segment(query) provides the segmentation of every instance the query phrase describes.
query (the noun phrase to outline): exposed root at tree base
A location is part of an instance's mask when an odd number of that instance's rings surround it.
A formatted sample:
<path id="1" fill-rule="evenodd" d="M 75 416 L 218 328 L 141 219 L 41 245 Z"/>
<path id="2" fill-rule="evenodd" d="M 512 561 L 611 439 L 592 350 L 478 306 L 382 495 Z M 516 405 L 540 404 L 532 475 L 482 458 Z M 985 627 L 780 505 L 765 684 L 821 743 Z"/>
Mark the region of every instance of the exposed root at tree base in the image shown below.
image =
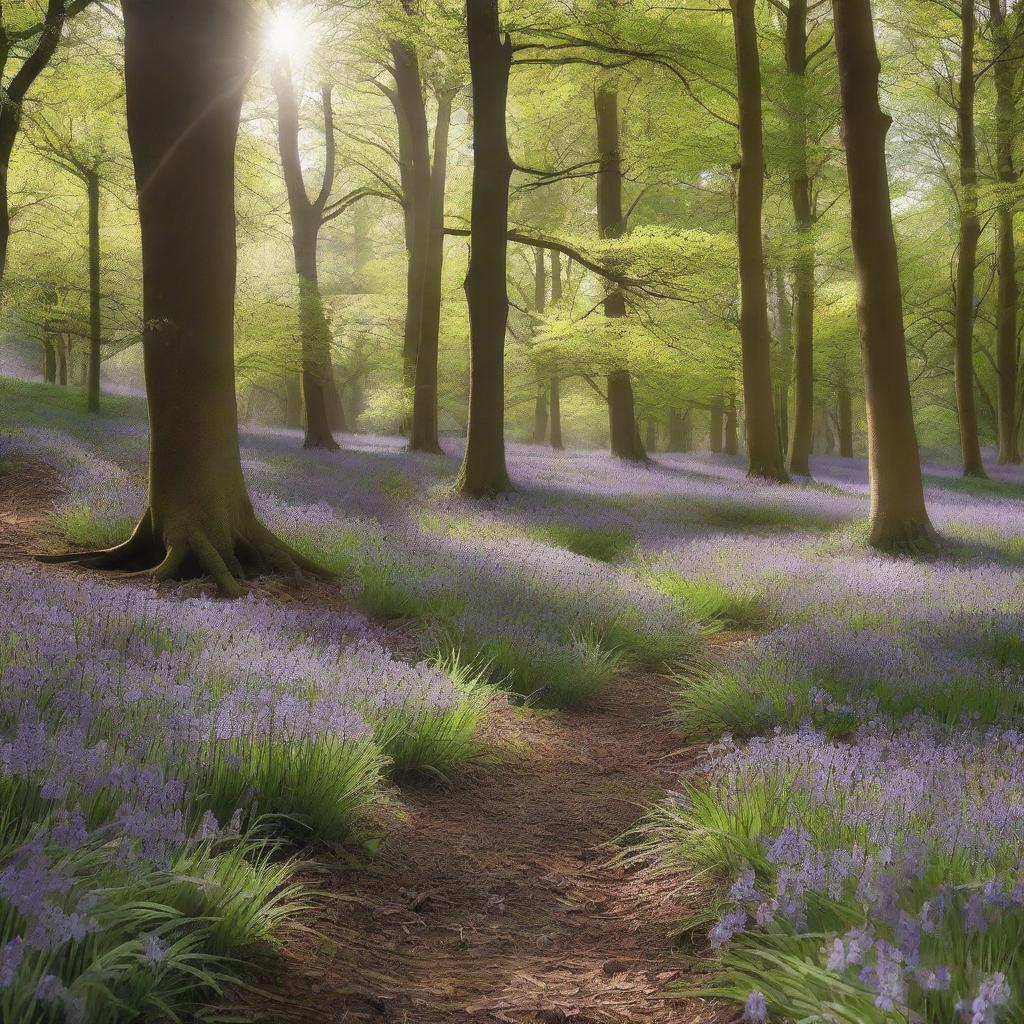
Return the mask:
<path id="1" fill-rule="evenodd" d="M 331 574 L 289 546 L 253 517 L 247 517 L 243 527 L 212 531 L 198 524 L 161 535 L 153 527 L 151 513 L 147 511 L 127 541 L 109 549 L 37 556 L 38 561 L 50 564 L 75 564 L 96 570 L 151 576 L 157 581 L 192 579 L 203 575 L 213 579 L 222 595 L 235 598 L 243 593 L 241 582 L 255 575 L 276 574 L 300 583 L 304 572 L 322 578 L 330 578 Z"/>

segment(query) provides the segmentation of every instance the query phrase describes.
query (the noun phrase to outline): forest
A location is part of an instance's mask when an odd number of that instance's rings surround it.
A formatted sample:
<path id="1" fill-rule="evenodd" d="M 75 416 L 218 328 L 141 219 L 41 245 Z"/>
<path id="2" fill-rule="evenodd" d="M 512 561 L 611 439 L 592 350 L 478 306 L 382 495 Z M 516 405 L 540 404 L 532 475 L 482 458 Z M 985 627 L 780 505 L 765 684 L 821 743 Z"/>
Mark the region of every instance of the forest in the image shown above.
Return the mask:
<path id="1" fill-rule="evenodd" d="M 1024 210 L 1024 8 L 1013 0 L 0 0 L 0 1024 L 1012 1024 L 1024 1014 L 1024 385 L 1018 217 Z"/>

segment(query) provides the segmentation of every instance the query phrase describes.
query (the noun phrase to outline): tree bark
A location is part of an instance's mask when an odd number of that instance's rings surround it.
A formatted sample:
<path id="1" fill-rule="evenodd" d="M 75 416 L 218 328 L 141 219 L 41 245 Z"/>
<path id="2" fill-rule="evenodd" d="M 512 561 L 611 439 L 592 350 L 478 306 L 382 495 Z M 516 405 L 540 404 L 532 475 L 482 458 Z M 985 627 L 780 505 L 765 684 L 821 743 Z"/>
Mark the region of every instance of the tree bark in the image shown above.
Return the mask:
<path id="1" fill-rule="evenodd" d="M 622 163 L 621 158 L 618 95 L 615 85 L 607 82 L 601 84 L 594 94 L 600 164 L 597 179 L 597 210 L 601 239 L 621 238 L 626 229 L 622 198 Z M 607 385 L 611 453 L 617 457 L 635 461 L 646 461 L 646 456 L 636 423 L 634 395 L 629 369 L 617 368 L 608 374 Z M 618 319 L 626 316 L 625 298 L 620 288 L 615 288 L 606 295 L 603 310 L 607 318 Z"/>
<path id="2" fill-rule="evenodd" d="M 128 132 L 135 168 L 143 251 L 144 364 L 150 421 L 150 460 L 148 508 L 129 541 L 109 551 L 59 556 L 48 561 L 78 561 L 95 567 L 152 570 L 160 579 L 202 573 L 211 575 L 225 594 L 236 595 L 246 566 L 297 575 L 304 562 L 256 520 L 241 470 L 238 436 L 233 341 L 236 266 L 235 151 L 244 88 L 251 71 L 252 13 L 247 0 L 123 0 Z"/>
<path id="3" fill-rule="evenodd" d="M 443 89 L 438 91 L 433 160 L 429 183 L 429 229 L 422 292 L 422 307 L 419 327 L 420 333 L 416 358 L 415 379 L 410 445 L 413 450 L 442 454 L 438 431 L 438 357 L 443 281 L 445 200 L 450 126 L 454 93 Z"/>
<path id="4" fill-rule="evenodd" d="M 421 338 L 427 270 L 432 239 L 432 206 L 431 165 L 425 100 L 418 55 L 414 46 L 405 40 L 393 39 L 389 41 L 395 82 L 396 114 L 402 124 L 402 139 L 404 146 L 400 147 L 400 157 L 404 162 L 402 177 L 407 215 L 407 242 L 408 248 L 406 313 L 403 340 L 403 363 L 406 385 L 411 392 L 415 389 L 417 377 L 416 369 Z"/>
<path id="5" fill-rule="evenodd" d="M 816 219 L 808 163 L 807 127 L 802 102 L 790 117 L 790 191 L 799 247 L 793 268 L 794 383 L 794 405 L 789 450 L 789 473 L 799 476 L 810 476 L 809 458 L 814 434 L 814 376 L 813 355 L 815 288 L 815 246 L 813 232 Z M 786 53 L 787 69 L 797 82 L 800 98 L 806 96 L 807 46 L 807 0 L 789 0 L 786 27 Z"/>
<path id="6" fill-rule="evenodd" d="M 843 131 L 851 208 L 851 233 L 859 290 L 858 314 L 864 366 L 868 432 L 868 459 L 871 494 L 869 542 L 886 551 L 906 552 L 932 547 L 935 538 L 926 510 L 910 390 L 899 269 L 892 220 L 885 143 L 891 119 L 881 111 L 878 98 L 880 67 L 875 40 L 870 0 L 832 0 L 843 109 Z"/>
<path id="7" fill-rule="evenodd" d="M 57 349 L 57 360 L 58 364 L 57 377 L 57 381 L 60 386 L 68 386 L 68 360 L 69 344 L 66 335 L 62 335 L 58 338 Z"/>
<path id="8" fill-rule="evenodd" d="M 558 372 L 551 372 L 549 379 L 549 408 L 550 430 L 550 445 L 552 449 L 559 450 L 564 448 L 562 430 L 560 400 L 560 378 Z M 561 257 L 559 252 L 552 250 L 550 256 L 551 282 L 551 301 L 553 305 L 561 302 L 563 295 Z"/>
<path id="9" fill-rule="evenodd" d="M 720 454 L 723 450 L 724 409 L 723 398 L 719 396 L 712 400 L 710 412 L 709 437 L 709 446 L 711 453 Z"/>
<path id="10" fill-rule="evenodd" d="M 470 322 L 471 377 L 467 444 L 457 486 L 459 493 L 473 497 L 492 496 L 511 489 L 505 458 L 504 427 L 505 400 L 504 381 L 504 351 L 508 317 L 507 252 L 509 189 L 512 167 L 507 138 L 507 101 L 512 55 L 511 39 L 500 31 L 497 0 L 467 0 L 467 25 L 472 82 L 474 167 L 472 191 L 470 263 L 465 283 Z"/>
<path id="11" fill-rule="evenodd" d="M 1012 46 L 1006 23 L 1004 0 L 988 0 L 995 58 L 993 70 L 996 93 L 996 149 L 997 173 L 1000 186 L 997 221 L 997 260 L 998 276 L 996 353 L 997 387 L 998 459 L 1001 464 L 1015 464 L 1021 461 L 1017 415 L 1018 404 L 1019 348 L 1017 333 L 1017 313 L 1018 293 L 1012 188 L 1020 178 L 1014 164 L 1014 146 L 1016 141 L 1017 109 L 1016 85 L 1020 62 L 1020 46 Z"/>
<path id="12" fill-rule="evenodd" d="M 668 451 L 679 453 L 689 452 L 692 448 L 692 410 L 688 409 L 684 411 L 673 409 L 669 411 L 668 426 Z"/>
<path id="13" fill-rule="evenodd" d="M 652 417 L 648 417 L 646 427 L 645 447 L 648 452 L 656 451 L 657 446 L 657 421 Z"/>
<path id="14" fill-rule="evenodd" d="M 730 0 L 733 17 L 737 67 L 740 157 L 737 188 L 737 232 L 741 305 L 740 320 L 744 398 L 748 455 L 748 476 L 779 481 L 788 480 L 776 429 L 770 359 L 771 337 L 769 325 L 762 231 L 763 201 L 765 168 L 763 146 L 760 63 L 754 0 Z"/>
<path id="15" fill-rule="evenodd" d="M 775 405 L 777 420 L 777 433 L 781 450 L 784 458 L 788 449 L 789 427 L 789 388 L 793 370 L 792 335 L 792 320 L 790 312 L 790 300 L 787 294 L 785 273 L 779 268 L 773 276 L 777 315 L 778 355 L 777 374 L 775 394 Z"/>
<path id="16" fill-rule="evenodd" d="M 853 437 L 853 418 L 851 389 L 843 383 L 837 390 L 838 404 L 838 416 L 840 456 L 846 458 L 854 458 Z"/>
<path id="17" fill-rule="evenodd" d="M 292 429 L 301 429 L 303 425 L 303 409 L 301 383 L 299 374 L 288 373 L 285 384 L 285 427 Z"/>
<path id="18" fill-rule="evenodd" d="M 738 424 L 738 415 L 735 394 L 730 394 L 729 402 L 725 410 L 725 453 L 732 456 L 739 455 Z M 748 446 L 749 444 L 749 423 L 748 425 Z"/>
<path id="19" fill-rule="evenodd" d="M 43 368 L 43 378 L 45 383 L 50 384 L 55 384 L 57 376 L 57 357 L 56 350 L 52 337 L 46 336 L 42 340 L 44 357 Z"/>
<path id="20" fill-rule="evenodd" d="M 542 444 L 546 441 L 548 426 L 548 383 L 543 373 L 538 370 L 538 375 L 534 414 L 533 443 Z M 534 309 L 539 314 L 544 314 L 547 302 L 547 285 L 546 258 L 543 250 L 536 248 L 534 252 Z"/>
<path id="21" fill-rule="evenodd" d="M 961 0 L 961 46 L 959 92 L 957 108 L 961 196 L 958 257 L 956 279 L 954 342 L 954 375 L 964 476 L 986 478 L 982 461 L 974 388 L 973 341 L 975 318 L 975 284 L 977 252 L 981 228 L 978 212 L 975 107 L 974 49 L 976 31 L 974 7 L 975 0 Z"/>
<path id="22" fill-rule="evenodd" d="M 95 413 L 100 411 L 100 379 L 102 330 L 101 307 L 101 254 L 100 223 L 100 182 L 98 172 L 94 171 L 87 176 L 88 210 L 89 292 L 90 320 L 90 331 L 87 382 L 87 410 Z"/>
<path id="23" fill-rule="evenodd" d="M 321 190 L 314 201 L 307 194 L 299 147 L 300 115 L 288 60 L 281 57 L 273 66 L 272 79 L 278 105 L 278 145 L 289 202 L 294 264 L 299 290 L 299 320 L 302 351 L 302 384 L 305 409 L 305 448 L 339 449 L 332 432 L 332 415 L 337 424 L 340 408 L 331 360 L 331 331 L 324 311 L 318 276 L 318 242 L 326 205 L 332 189 L 335 166 L 335 150 L 331 90 L 325 86 L 322 91 L 327 158 Z"/>

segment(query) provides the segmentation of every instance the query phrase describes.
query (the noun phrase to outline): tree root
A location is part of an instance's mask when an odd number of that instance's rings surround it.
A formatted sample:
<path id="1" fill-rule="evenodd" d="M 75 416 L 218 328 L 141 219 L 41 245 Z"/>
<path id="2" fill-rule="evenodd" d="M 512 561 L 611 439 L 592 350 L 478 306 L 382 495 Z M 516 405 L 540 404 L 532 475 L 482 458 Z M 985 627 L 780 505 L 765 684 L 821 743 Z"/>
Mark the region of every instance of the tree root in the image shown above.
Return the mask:
<path id="1" fill-rule="evenodd" d="M 221 594 L 227 597 L 238 597 L 244 592 L 241 583 L 252 576 L 271 574 L 282 576 L 295 583 L 301 583 L 305 573 L 326 580 L 334 575 L 298 552 L 252 516 L 241 529 L 212 531 L 196 525 L 166 537 L 159 537 L 153 529 L 151 513 L 147 512 L 127 541 L 110 549 L 37 556 L 38 561 L 49 564 L 77 564 L 87 568 L 121 573 L 128 576 L 148 576 L 159 581 L 178 580 L 209 576 L 214 580 Z"/>
<path id="2" fill-rule="evenodd" d="M 941 539 L 928 520 L 911 519 L 894 523 L 882 522 L 873 524 L 869 539 L 868 545 L 884 554 L 892 556 L 927 557 L 936 554 L 941 545 Z"/>

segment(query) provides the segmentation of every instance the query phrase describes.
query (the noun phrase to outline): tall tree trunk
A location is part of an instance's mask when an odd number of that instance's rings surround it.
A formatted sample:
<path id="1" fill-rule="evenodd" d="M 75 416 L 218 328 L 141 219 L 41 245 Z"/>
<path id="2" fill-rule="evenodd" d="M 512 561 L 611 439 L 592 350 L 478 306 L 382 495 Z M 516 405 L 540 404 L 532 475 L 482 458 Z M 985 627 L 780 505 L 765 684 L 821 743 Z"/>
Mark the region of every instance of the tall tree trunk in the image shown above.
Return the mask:
<path id="1" fill-rule="evenodd" d="M 804 102 L 800 102 L 790 116 L 790 190 L 799 248 L 793 265 L 794 405 L 789 451 L 789 472 L 798 476 L 810 476 L 809 458 L 814 434 L 814 378 L 813 355 L 816 256 L 813 232 L 816 219 L 808 163 L 807 123 L 804 114 Z M 786 32 L 786 53 L 787 69 L 797 86 L 796 90 L 802 101 L 806 98 L 807 46 L 807 0 L 790 0 L 787 11 Z"/>
<path id="2" fill-rule="evenodd" d="M 737 188 L 737 232 L 741 306 L 740 325 L 749 476 L 781 481 L 788 480 L 776 431 L 770 358 L 771 338 L 769 323 L 762 232 L 763 200 L 765 169 L 763 147 L 760 62 L 754 0 L 730 0 L 733 17 L 737 67 L 740 157 Z"/>
<path id="3" fill-rule="evenodd" d="M 784 457 L 788 449 L 789 427 L 789 387 L 793 369 L 792 344 L 792 321 L 790 309 L 790 301 L 787 295 L 785 273 L 780 269 L 773 274 L 777 318 L 778 360 L 775 399 L 779 444 Z"/>
<path id="4" fill-rule="evenodd" d="M 500 32 L 497 0 L 467 0 L 467 25 L 472 82 L 474 164 L 472 194 L 470 260 L 465 284 L 470 322 L 471 377 L 467 444 L 457 486 L 461 494 L 473 497 L 492 496 L 511 488 L 506 465 L 504 435 L 505 394 L 504 385 L 504 351 L 508 317 L 507 252 L 509 189 L 512 167 L 507 138 L 507 101 L 512 55 L 511 39 Z"/>
<path id="5" fill-rule="evenodd" d="M 55 384 L 57 376 L 57 356 L 56 349 L 52 336 L 47 334 L 42 340 L 44 357 L 43 370 L 43 378 L 45 383 L 50 384 Z"/>
<path id="6" fill-rule="evenodd" d="M 548 388 L 544 373 L 538 372 L 537 388 L 535 401 L 533 439 L 535 444 L 543 444 L 547 436 L 548 420 Z M 534 254 L 535 267 L 534 278 L 534 308 L 539 315 L 544 313 L 547 301 L 547 285 L 546 258 L 543 250 L 535 247 Z"/>
<path id="7" fill-rule="evenodd" d="M 403 123 L 405 147 L 400 155 L 405 161 L 402 180 L 406 189 L 404 197 L 408 213 L 408 232 L 407 297 L 403 347 L 403 363 L 407 388 L 412 392 L 416 385 L 416 368 L 421 338 L 426 278 L 431 242 L 431 164 L 425 100 L 418 54 L 414 46 L 405 40 L 393 39 L 389 43 L 395 82 L 396 114 Z"/>
<path id="8" fill-rule="evenodd" d="M 682 453 L 692 451 L 692 410 L 688 408 L 687 410 L 672 409 L 669 414 L 668 425 L 668 451 Z"/>
<path id="9" fill-rule="evenodd" d="M 738 425 L 738 415 L 736 397 L 733 392 L 725 409 L 725 453 L 734 456 L 739 454 Z M 749 420 L 748 422 L 748 447 L 749 445 Z"/>
<path id="10" fill-rule="evenodd" d="M 626 230 L 622 198 L 622 163 L 621 159 L 618 94 L 614 83 L 601 83 L 595 94 L 595 105 L 600 163 L 597 179 L 597 211 L 601 239 L 619 239 Z M 611 453 L 616 457 L 643 462 L 646 457 L 636 424 L 634 394 L 629 369 L 619 368 L 608 374 L 607 383 Z M 619 319 L 626 316 L 625 298 L 621 290 L 617 288 L 607 294 L 604 304 L 605 317 Z"/>
<path id="11" fill-rule="evenodd" d="M 560 380 L 559 375 L 557 371 L 550 373 L 549 385 L 550 445 L 552 449 L 560 450 L 564 447 L 563 443 L 560 400 Z M 553 305 L 560 303 L 563 295 L 561 257 L 559 252 L 551 250 L 551 300 Z"/>
<path id="12" fill-rule="evenodd" d="M 443 280 L 445 199 L 450 125 L 454 92 L 442 88 L 438 93 L 438 105 L 434 139 L 434 152 L 429 187 L 429 232 L 423 281 L 420 332 L 416 362 L 413 414 L 411 428 L 410 449 L 441 454 L 438 432 L 438 356 Z"/>
<path id="13" fill-rule="evenodd" d="M 838 404 L 838 416 L 840 456 L 846 458 L 854 458 L 853 439 L 853 419 L 851 390 L 847 384 L 841 384 L 837 390 Z"/>
<path id="14" fill-rule="evenodd" d="M 709 435 L 709 447 L 711 452 L 717 454 L 722 453 L 723 448 L 724 411 L 723 398 L 719 396 L 712 400 L 710 412 Z"/>
<path id="15" fill-rule="evenodd" d="M 645 447 L 648 452 L 656 451 L 657 446 L 657 421 L 652 417 L 648 417 L 646 427 Z"/>
<path id="16" fill-rule="evenodd" d="M 246 0 L 123 0 L 128 134 L 135 166 L 143 256 L 143 353 L 150 422 L 150 462 L 148 508 L 129 541 L 111 551 L 63 556 L 48 560 L 78 561 L 100 568 L 152 569 L 160 579 L 204 572 L 214 577 L 223 593 L 238 594 L 245 564 L 298 576 L 301 560 L 256 520 L 246 489 L 239 454 L 233 342 L 236 267 L 235 152 L 243 94 L 251 69 L 251 8 Z"/>
<path id="17" fill-rule="evenodd" d="M 69 342 L 67 336 L 63 334 L 59 336 L 57 346 L 58 368 L 57 376 L 59 386 L 68 386 L 68 380 Z"/>
<path id="18" fill-rule="evenodd" d="M 87 176 L 88 210 L 88 234 L 90 301 L 90 338 L 87 383 L 87 409 L 91 412 L 100 412 L 100 376 L 102 331 L 101 308 L 101 296 L 100 203 L 100 184 L 98 172 L 94 171 Z"/>
<path id="19" fill-rule="evenodd" d="M 299 321 L 302 352 L 302 382 L 305 411 L 305 448 L 339 449 L 332 432 L 332 412 L 336 423 L 340 409 L 331 360 L 331 332 L 324 310 L 318 277 L 318 249 L 319 233 L 333 183 L 335 164 L 333 112 L 330 88 L 324 86 L 322 91 L 327 157 L 321 190 L 315 200 L 310 200 L 306 188 L 299 147 L 300 113 L 288 61 L 282 57 L 273 66 L 272 79 L 278 105 L 278 146 L 289 202 L 294 264 L 299 290 Z"/>
<path id="20" fill-rule="evenodd" d="M 1017 314 L 1018 290 L 1012 188 L 1020 177 L 1013 162 L 1017 128 L 1017 99 L 1016 86 L 1021 56 L 1019 44 L 1012 45 L 1006 22 L 1005 0 L 989 0 L 990 22 L 993 38 L 994 57 L 993 70 L 996 92 L 996 149 L 998 178 L 1001 188 L 999 196 L 997 225 L 998 235 L 997 256 L 998 278 L 996 360 L 997 376 L 998 459 L 1000 463 L 1019 463 L 1021 459 L 1017 418 L 1018 403 L 1019 349 L 1017 334 Z"/>
<path id="21" fill-rule="evenodd" d="M 301 429 L 303 425 L 303 410 L 301 380 L 298 374 L 288 373 L 285 383 L 285 427 L 292 429 Z"/>
<path id="22" fill-rule="evenodd" d="M 926 508 L 910 391 L 899 268 L 892 221 L 885 143 L 891 119 L 880 110 L 878 95 L 879 67 L 870 0 L 832 0 L 844 119 L 843 130 L 851 208 L 851 233 L 859 290 L 858 316 L 864 365 L 868 434 L 868 460 L 871 488 L 870 543 L 879 549 L 906 552 L 933 545 L 934 536 Z"/>
<path id="23" fill-rule="evenodd" d="M 958 259 L 956 278 L 954 372 L 964 476 L 986 478 L 981 455 L 974 387 L 973 342 L 975 318 L 975 283 L 977 252 L 981 228 L 978 212 L 975 113 L 974 45 L 976 32 L 974 6 L 975 0 L 961 0 L 961 46 L 959 98 L 957 107 L 961 195 Z"/>

